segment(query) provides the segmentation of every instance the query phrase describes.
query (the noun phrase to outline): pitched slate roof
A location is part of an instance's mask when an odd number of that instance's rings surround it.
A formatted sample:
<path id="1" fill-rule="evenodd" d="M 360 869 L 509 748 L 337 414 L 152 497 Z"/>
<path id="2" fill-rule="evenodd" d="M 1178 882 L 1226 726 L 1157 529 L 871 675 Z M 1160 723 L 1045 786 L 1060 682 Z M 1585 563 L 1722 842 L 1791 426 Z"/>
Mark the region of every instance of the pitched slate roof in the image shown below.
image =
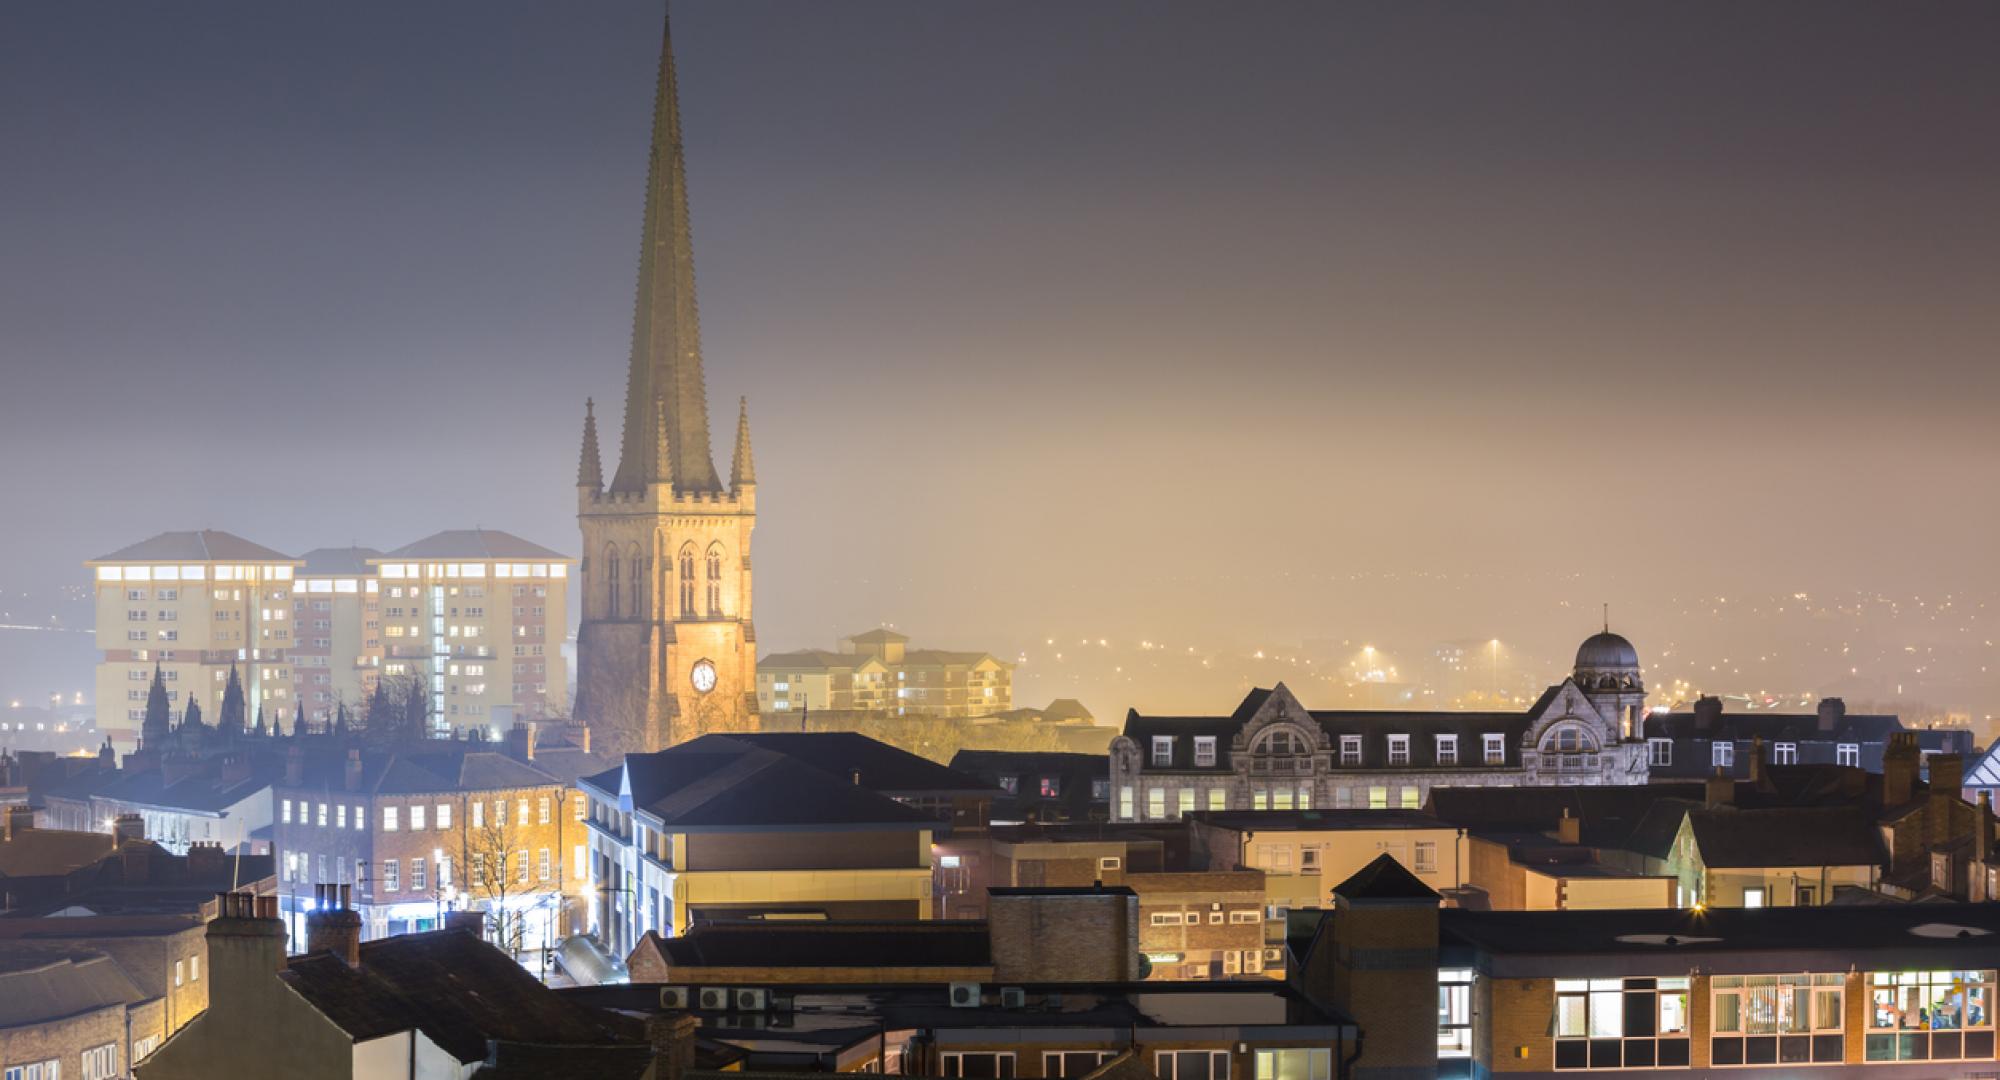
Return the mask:
<path id="1" fill-rule="evenodd" d="M 0 950 L 0 1030 L 41 1025 L 106 1009 L 119 1008 L 146 1000 L 147 996 L 116 962 L 100 951 L 60 945 L 32 945 L 15 942 Z"/>
<path id="2" fill-rule="evenodd" d="M 1873 814 L 1860 807 L 1814 807 L 1742 810 L 1702 809 L 1690 811 L 1687 818 L 1706 866 L 1722 868 L 1797 866 L 1857 866 L 1886 864 L 1889 858 Z"/>
<path id="3" fill-rule="evenodd" d="M 1763 711 L 1740 713 L 1718 713 L 1709 729 L 1699 728 L 1695 712 L 1655 713 L 1647 715 L 1644 722 L 1645 735 L 1650 738 L 1747 740 L 1760 737 L 1767 742 L 1833 741 L 1838 742 L 1883 742 L 1890 733 L 1904 729 L 1898 716 L 1887 714 L 1844 714 L 1830 731 L 1820 731 L 1817 713 L 1789 714 Z"/>
<path id="4" fill-rule="evenodd" d="M 733 736 L 709 736 L 649 754 L 628 754 L 622 767 L 585 778 L 584 783 L 608 795 L 618 795 L 622 784 L 629 783 L 632 806 L 658 819 L 663 828 L 678 831 L 718 831 L 916 829 L 937 827 L 935 817 L 784 753 L 765 749 Z"/>
<path id="5" fill-rule="evenodd" d="M 359 749 L 362 766 L 359 791 L 381 794 L 426 794 L 484 790 L 507 790 L 558 785 L 561 781 L 543 769 L 518 761 L 495 748 L 497 744 L 452 740 L 428 740 L 397 749 L 387 749 L 334 738 L 314 737 L 305 741 L 303 777 L 300 785 L 285 784 L 281 774 L 275 783 L 291 789 L 346 791 L 346 768 L 349 749 Z"/>
<path id="6" fill-rule="evenodd" d="M 221 759 L 212 757 L 201 761 L 190 771 L 168 771 L 157 767 L 136 772 L 122 771 L 116 779 L 97 787 L 93 794 L 104 799 L 133 804 L 199 813 L 216 813 L 249 799 L 268 788 L 285 774 L 282 762 L 269 755 L 260 755 L 246 768 L 247 775 L 225 776 Z"/>
<path id="7" fill-rule="evenodd" d="M 463 931 L 451 930 L 389 937 L 361 943 L 358 969 L 327 953 L 294 958 L 279 978 L 357 1042 L 416 1029 L 465 1064 L 486 1060 L 489 1041 L 582 1046 L 639 1042 L 643 1031 L 636 1021 L 583 1006 L 548 989 L 505 953 Z"/>
<path id="8" fill-rule="evenodd" d="M 1555 830 L 1566 813 L 1580 821 L 1582 843 L 1597 847 L 1622 847 L 1662 798 L 1699 802 L 1705 798 L 1705 785 L 1699 781 L 1640 785 L 1554 786 L 1441 787 L 1432 789 L 1426 808 L 1441 820 L 1478 832 L 1545 832 Z"/>
<path id="9" fill-rule="evenodd" d="M 1483 735 L 1504 734 L 1507 766 L 1519 765 L 1519 742 L 1537 714 L 1560 692 L 1562 684 L 1556 684 L 1525 712 L 1500 712 L 1395 710 L 1310 710 L 1306 711 L 1338 752 L 1340 735 L 1363 736 L 1361 765 L 1349 768 L 1380 769 L 1388 767 L 1387 734 L 1410 734 L 1410 760 L 1413 768 L 1436 764 L 1436 735 L 1458 735 L 1457 764 L 1442 768 L 1483 768 Z M 1174 736 L 1172 765 L 1157 767 L 1160 771 L 1231 772 L 1234 738 L 1261 709 L 1273 690 L 1254 688 L 1229 716 L 1148 716 L 1129 710 L 1123 733 L 1138 742 L 1145 765 L 1152 771 L 1151 737 Z M 1216 738 L 1216 758 L 1214 766 L 1196 766 L 1192 738 L 1187 736 L 1210 736 Z"/>
<path id="10" fill-rule="evenodd" d="M 759 669 L 765 671 L 854 671 L 869 665 L 886 670 L 881 659 L 871 654 L 859 654 L 807 649 L 768 655 L 758 661 Z"/>
<path id="11" fill-rule="evenodd" d="M 1437 901 L 1440 895 L 1385 852 L 1331 890 L 1336 896 L 1349 900 L 1386 900 Z"/>
<path id="12" fill-rule="evenodd" d="M 710 740 L 724 740 L 782 753 L 849 783 L 857 772 L 861 786 L 879 792 L 906 795 L 988 791 L 992 786 L 974 776 L 854 732 L 759 732 L 706 736 L 693 741 L 698 744 Z"/>
<path id="13" fill-rule="evenodd" d="M 319 548 L 305 552 L 301 557 L 305 564 L 299 572 L 303 575 L 373 575 L 376 569 L 367 560 L 382 558 L 382 552 L 372 548 L 351 546 Z"/>
<path id="14" fill-rule="evenodd" d="M 1431 815 L 1412 810 L 1389 810 L 1317 809 L 1313 810 L 1249 810 L 1195 811 L 1182 815 L 1185 820 L 1231 830 L 1265 832 L 1296 831 L 1332 831 L 1394 829 L 1449 829 L 1455 826 Z"/>
<path id="15" fill-rule="evenodd" d="M 116 841 L 111 834 L 32 828 L 24 831 L 17 831 L 11 839 L 0 839 L 0 878 L 35 877 L 67 874 L 105 858 L 114 850 Z"/>
<path id="16" fill-rule="evenodd" d="M 221 530 L 165 531 L 148 539 L 93 559 L 92 563 L 156 562 L 297 562 L 294 557 Z"/>
<path id="17" fill-rule="evenodd" d="M 384 559 L 509 559 L 564 560 L 571 557 L 503 531 L 477 528 L 442 531 L 390 551 Z"/>

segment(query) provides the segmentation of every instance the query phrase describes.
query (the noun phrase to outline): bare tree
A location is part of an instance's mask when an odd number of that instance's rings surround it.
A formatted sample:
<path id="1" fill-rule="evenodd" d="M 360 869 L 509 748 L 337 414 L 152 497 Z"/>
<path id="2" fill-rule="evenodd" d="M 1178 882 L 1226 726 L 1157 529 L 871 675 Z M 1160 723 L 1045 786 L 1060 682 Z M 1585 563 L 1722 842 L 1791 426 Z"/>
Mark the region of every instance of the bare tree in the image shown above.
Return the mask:
<path id="1" fill-rule="evenodd" d="M 532 796 L 486 798 L 482 795 L 469 795 L 461 829 L 460 890 L 474 903 L 489 907 L 488 940 L 516 955 L 524 948 L 529 906 L 521 901 L 560 895 L 560 876 L 552 864 L 545 879 L 539 860 L 548 848 L 535 849 L 535 841 L 543 838 L 527 819 L 529 813 L 538 811 L 538 801 Z"/>

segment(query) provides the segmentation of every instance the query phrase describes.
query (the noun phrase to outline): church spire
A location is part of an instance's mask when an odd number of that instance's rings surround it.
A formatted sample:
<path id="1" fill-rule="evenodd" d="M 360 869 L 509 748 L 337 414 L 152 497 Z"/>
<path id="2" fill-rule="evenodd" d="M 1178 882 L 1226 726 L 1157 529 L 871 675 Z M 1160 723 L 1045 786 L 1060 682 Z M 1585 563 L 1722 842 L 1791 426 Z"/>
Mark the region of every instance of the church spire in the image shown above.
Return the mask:
<path id="1" fill-rule="evenodd" d="M 586 399 L 586 418 L 584 424 L 577 483 L 579 487 L 587 488 L 593 492 L 601 491 L 603 482 L 599 443 L 594 414 L 594 401 Z"/>
<path id="2" fill-rule="evenodd" d="M 639 491 L 661 471 L 654 444 L 652 411 L 655 399 L 664 399 L 672 465 L 670 476 L 679 491 L 721 491 L 710 449 L 695 292 L 691 236 L 676 81 L 669 27 L 663 36 L 648 179 L 637 302 L 620 459 L 612 491 Z"/>
<path id="3" fill-rule="evenodd" d="M 671 444 L 669 409 L 665 397 L 657 399 L 654 411 L 656 422 L 652 461 L 654 467 L 648 482 L 659 484 L 675 484 L 674 457 Z"/>
<path id="4" fill-rule="evenodd" d="M 732 464 L 731 487 L 735 490 L 755 483 L 754 464 L 752 456 L 750 431 L 747 410 L 747 398 L 739 398 L 739 418 L 734 456 Z"/>

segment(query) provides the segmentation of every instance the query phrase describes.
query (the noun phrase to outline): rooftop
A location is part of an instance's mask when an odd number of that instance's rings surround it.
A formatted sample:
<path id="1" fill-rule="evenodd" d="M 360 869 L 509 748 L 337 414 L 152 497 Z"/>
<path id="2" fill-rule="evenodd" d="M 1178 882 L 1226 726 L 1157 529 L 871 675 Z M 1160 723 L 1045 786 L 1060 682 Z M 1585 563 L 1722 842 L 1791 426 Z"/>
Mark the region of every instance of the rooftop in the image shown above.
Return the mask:
<path id="1" fill-rule="evenodd" d="M 463 1063 L 485 1060 L 489 1041 L 576 1046 L 641 1042 L 641 1026 L 630 1019 L 597 1011 L 551 991 L 508 955 L 464 931 L 448 930 L 390 937 L 361 943 L 358 969 L 329 953 L 295 957 L 278 977 L 357 1042 L 416 1028 Z"/>
<path id="2" fill-rule="evenodd" d="M 221 530 L 196 530 L 163 532 L 147 539 L 93 559 L 91 563 L 139 563 L 168 562 L 183 563 L 230 562 L 296 563 L 294 557 Z"/>
<path id="3" fill-rule="evenodd" d="M 475 528 L 442 531 L 391 551 L 377 559 L 509 559 L 566 560 L 571 557 L 503 531 Z"/>

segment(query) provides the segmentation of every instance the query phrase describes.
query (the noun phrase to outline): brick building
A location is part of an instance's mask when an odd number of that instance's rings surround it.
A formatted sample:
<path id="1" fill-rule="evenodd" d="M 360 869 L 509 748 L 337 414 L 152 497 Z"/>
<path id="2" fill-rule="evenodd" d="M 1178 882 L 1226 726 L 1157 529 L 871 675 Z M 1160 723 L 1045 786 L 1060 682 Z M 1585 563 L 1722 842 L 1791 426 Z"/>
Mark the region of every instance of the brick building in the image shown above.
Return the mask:
<path id="1" fill-rule="evenodd" d="M 350 885 L 366 939 L 437 928 L 448 911 L 468 908 L 486 912 L 494 940 L 517 952 L 549 948 L 578 924 L 573 907 L 586 878 L 582 801 L 560 779 L 485 742 L 435 739 L 395 750 L 364 746 L 328 735 L 289 740 L 285 773 L 272 790 L 276 803 L 275 850 L 284 918 L 295 942 L 301 940 L 317 884 Z"/>

